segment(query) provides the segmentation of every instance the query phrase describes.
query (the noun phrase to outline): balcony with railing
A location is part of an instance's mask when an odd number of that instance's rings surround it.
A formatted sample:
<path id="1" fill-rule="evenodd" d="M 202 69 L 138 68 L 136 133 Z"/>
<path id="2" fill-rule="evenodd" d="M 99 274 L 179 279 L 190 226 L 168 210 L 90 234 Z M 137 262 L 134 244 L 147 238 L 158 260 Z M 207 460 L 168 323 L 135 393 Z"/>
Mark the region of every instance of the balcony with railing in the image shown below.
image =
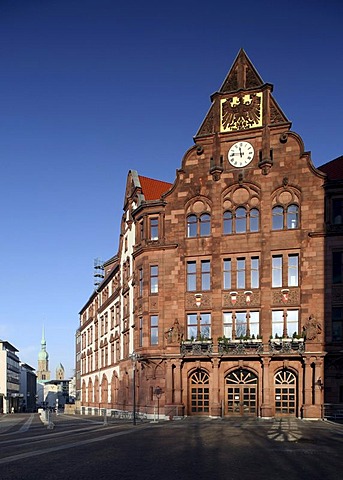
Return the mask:
<path id="1" fill-rule="evenodd" d="M 305 351 L 305 343 L 304 338 L 273 338 L 264 344 L 262 338 L 242 338 L 230 339 L 220 337 L 215 345 L 212 339 L 195 339 L 182 341 L 180 345 L 180 354 L 183 356 L 211 356 L 215 355 L 222 356 L 243 356 L 267 354 L 272 355 L 302 355 Z"/>

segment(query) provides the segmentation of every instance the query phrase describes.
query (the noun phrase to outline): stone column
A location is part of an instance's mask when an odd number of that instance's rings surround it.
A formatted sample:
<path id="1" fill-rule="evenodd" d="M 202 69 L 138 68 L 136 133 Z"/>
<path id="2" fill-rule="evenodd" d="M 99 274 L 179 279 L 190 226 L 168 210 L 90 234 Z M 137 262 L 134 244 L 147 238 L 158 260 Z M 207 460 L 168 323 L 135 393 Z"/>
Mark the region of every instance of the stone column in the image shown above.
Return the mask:
<path id="1" fill-rule="evenodd" d="M 219 359 L 213 357 L 212 362 L 212 379 L 211 383 L 212 385 L 210 397 L 210 415 L 214 417 L 219 417 L 221 414 L 221 408 L 219 390 L 219 378 L 220 374 L 219 365 Z"/>
<path id="2" fill-rule="evenodd" d="M 166 367 L 166 394 L 165 415 L 171 419 L 175 416 L 180 416 L 184 415 L 184 406 L 181 400 L 181 390 L 182 382 L 181 378 L 182 372 L 182 362 L 178 359 L 168 360 Z"/>
<path id="3" fill-rule="evenodd" d="M 305 359 L 304 392 L 304 403 L 302 407 L 302 412 L 303 418 L 313 419 L 317 418 L 321 418 L 321 405 L 313 401 L 313 392 L 316 387 L 313 383 L 313 377 L 314 379 L 313 372 L 312 363 L 315 362 L 313 358 L 308 357 Z"/>
<path id="4" fill-rule="evenodd" d="M 269 369 L 271 358 L 266 356 L 267 357 L 262 357 L 262 398 L 261 413 L 261 417 L 265 418 L 269 418 L 273 416 L 273 411 L 271 403 L 271 398 L 270 375 L 270 369 Z M 259 382 L 261 384 L 261 378 Z"/>

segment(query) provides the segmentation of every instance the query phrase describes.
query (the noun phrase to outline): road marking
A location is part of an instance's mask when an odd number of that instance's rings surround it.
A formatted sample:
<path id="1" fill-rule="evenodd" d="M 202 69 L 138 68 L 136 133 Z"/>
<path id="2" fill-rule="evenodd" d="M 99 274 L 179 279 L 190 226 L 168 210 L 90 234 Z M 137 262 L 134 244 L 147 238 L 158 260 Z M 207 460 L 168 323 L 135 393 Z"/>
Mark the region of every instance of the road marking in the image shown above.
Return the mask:
<path id="1" fill-rule="evenodd" d="M 92 439 L 83 440 L 65 445 L 58 446 L 44 449 L 32 451 L 20 454 L 15 455 L 0 459 L 0 464 L 3 464 L 17 461 L 23 459 L 30 458 L 34 456 L 38 456 L 62 450 L 73 448 L 80 446 L 102 441 L 107 440 L 107 439 L 124 435 L 134 432 L 138 432 L 137 428 L 133 428 L 126 431 L 114 433 L 100 437 Z M 150 426 L 143 426 L 139 430 L 148 428 Z"/>
<path id="2" fill-rule="evenodd" d="M 29 429 L 34 418 L 34 414 L 31 414 L 28 420 L 23 424 L 19 430 L 19 432 L 24 432 L 28 430 Z"/>

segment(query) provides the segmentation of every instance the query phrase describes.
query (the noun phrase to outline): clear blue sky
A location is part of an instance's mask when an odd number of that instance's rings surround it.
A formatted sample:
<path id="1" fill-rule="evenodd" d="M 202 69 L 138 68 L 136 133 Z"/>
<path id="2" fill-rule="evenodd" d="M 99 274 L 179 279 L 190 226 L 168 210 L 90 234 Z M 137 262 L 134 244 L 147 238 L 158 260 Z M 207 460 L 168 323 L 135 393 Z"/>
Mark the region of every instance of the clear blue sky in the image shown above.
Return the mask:
<path id="1" fill-rule="evenodd" d="M 343 154 L 342 129 L 343 38 L 342 34 L 343 6 L 340 0 L 257 1 L 247 0 L 243 2 L 190 0 L 159 1 L 71 0 L 0 0 L 0 216 L 1 224 L 0 245 L 1 259 L 0 286 L 0 337 L 18 347 L 20 359 L 36 368 L 42 328 L 44 324 L 52 374 L 60 361 L 70 376 L 74 367 L 74 337 L 78 324 L 78 313 L 93 291 L 93 260 L 97 257 L 107 259 L 117 252 L 119 229 L 127 171 L 135 168 L 142 175 L 172 182 L 185 152 L 193 143 L 193 138 L 210 105 L 209 96 L 219 88 L 241 47 L 245 49 L 264 81 L 274 84 L 274 97 L 293 124 L 292 129 L 301 135 L 316 167 Z"/>

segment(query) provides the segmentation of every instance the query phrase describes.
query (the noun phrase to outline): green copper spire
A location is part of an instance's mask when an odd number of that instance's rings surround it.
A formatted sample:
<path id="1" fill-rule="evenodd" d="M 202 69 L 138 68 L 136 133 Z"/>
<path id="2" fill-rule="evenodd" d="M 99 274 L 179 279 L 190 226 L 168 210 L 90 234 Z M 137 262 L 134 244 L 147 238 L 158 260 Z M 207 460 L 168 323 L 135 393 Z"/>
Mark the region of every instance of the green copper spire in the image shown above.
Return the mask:
<path id="1" fill-rule="evenodd" d="M 38 360 L 47 361 L 49 357 L 49 356 L 46 350 L 46 343 L 45 336 L 44 327 L 43 325 L 42 334 L 41 345 L 41 349 L 38 355 Z"/>

